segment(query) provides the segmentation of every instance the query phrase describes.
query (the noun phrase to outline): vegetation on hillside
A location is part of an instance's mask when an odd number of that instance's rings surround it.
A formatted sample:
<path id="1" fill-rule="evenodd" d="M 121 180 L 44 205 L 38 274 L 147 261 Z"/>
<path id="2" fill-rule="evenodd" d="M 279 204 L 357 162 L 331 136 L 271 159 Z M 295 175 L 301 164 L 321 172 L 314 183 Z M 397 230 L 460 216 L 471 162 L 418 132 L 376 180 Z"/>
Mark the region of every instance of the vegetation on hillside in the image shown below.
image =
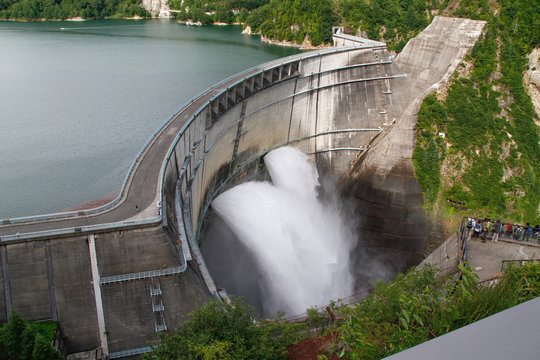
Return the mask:
<path id="1" fill-rule="evenodd" d="M 372 293 L 362 301 L 349 306 L 333 304 L 333 309 L 343 320 L 325 331 L 339 334 L 339 345 L 332 351 L 343 359 L 379 359 L 446 333 L 536 297 L 540 295 L 540 264 L 533 262 L 520 267 L 508 267 L 496 285 L 479 285 L 477 275 L 469 268 L 461 267 L 462 276 L 457 281 L 441 277 L 435 267 L 428 266 L 400 275 L 394 281 L 387 283 L 378 283 Z M 310 325 L 316 327 L 325 321 L 326 316 L 312 309 L 307 312 L 310 316 L 307 322 L 302 324 L 292 324 L 282 320 L 267 320 L 255 322 L 252 310 L 241 302 L 235 301 L 231 305 L 211 302 L 192 313 L 192 320 L 188 321 L 174 334 L 166 335 L 150 354 L 145 355 L 147 360 L 191 359 L 196 360 L 233 359 L 285 359 L 287 346 L 305 338 Z"/>
<path id="2" fill-rule="evenodd" d="M 398 276 L 395 281 L 387 284 L 379 283 L 371 294 L 364 300 L 353 306 L 345 308 L 345 322 L 337 329 L 342 345 L 336 352 L 340 358 L 370 360 L 381 359 L 499 312 L 511 307 L 540 296 L 540 263 L 531 263 L 521 267 L 512 267 L 505 270 L 502 278 L 496 285 L 481 285 L 471 268 L 460 267 L 462 277 L 456 281 L 440 278 L 434 268 L 413 269 L 406 274 Z"/>
<path id="3" fill-rule="evenodd" d="M 338 23 L 338 18 L 334 10 L 333 0 L 311 0 L 307 1 L 295 0 L 186 0 L 174 0 L 170 2 L 171 7 L 181 11 L 176 16 L 181 20 L 189 20 L 206 24 L 217 22 L 227 23 L 240 22 L 250 27 L 252 32 L 260 33 L 269 39 L 278 40 L 283 40 L 299 44 L 307 37 L 315 47 L 323 43 L 331 43 L 332 39 L 331 27 Z"/>
<path id="4" fill-rule="evenodd" d="M 267 320 L 255 323 L 253 308 L 245 305 L 240 299 L 235 299 L 229 305 L 215 301 L 210 302 L 191 313 L 192 320 L 186 322 L 173 334 L 166 335 L 152 353 L 146 355 L 144 359 L 151 360 L 180 359 L 207 360 L 221 359 L 232 360 L 249 360 L 253 359 L 268 360 L 286 359 L 286 346 L 302 335 L 305 324 L 290 324 L 282 320 Z"/>
<path id="5" fill-rule="evenodd" d="M 417 176 L 423 189 L 427 207 L 440 206 L 448 199 L 465 203 L 468 208 L 476 209 L 477 213 L 512 221 L 536 223 L 540 222 L 538 212 L 540 197 L 540 152 L 538 128 L 535 124 L 536 115 L 530 98 L 524 89 L 523 78 L 526 63 L 523 57 L 540 43 L 540 1 L 509 0 L 500 3 L 496 12 L 485 2 L 462 1 L 457 13 L 466 17 L 488 19 L 488 25 L 472 52 L 465 60 L 445 91 L 441 91 L 427 97 L 422 105 L 418 116 L 417 133 L 417 144 L 413 158 Z"/>
<path id="6" fill-rule="evenodd" d="M 141 0 L 36 0 L 0 0 L 0 19 L 47 20 L 67 19 L 71 18 L 80 17 L 87 19 L 97 19 L 115 17 L 131 17 L 136 16 L 146 17 L 149 15 L 145 9 L 140 6 Z"/>
<path id="7" fill-rule="evenodd" d="M 217 22 L 231 23 L 240 22 L 250 27 L 252 32 L 259 33 L 270 39 L 300 44 L 307 39 L 315 46 L 325 43 L 331 43 L 332 26 L 342 25 L 352 28 L 360 34 L 372 39 L 387 41 L 389 49 L 400 51 L 407 41 L 428 25 L 433 17 L 446 7 L 449 1 L 437 0 L 426 1 L 421 0 L 256 0 L 172 0 L 169 3 L 172 8 L 181 11 L 176 15 L 181 21 L 189 20 L 206 24 Z"/>
<path id="8" fill-rule="evenodd" d="M 360 33 L 359 35 L 375 40 L 381 40 L 386 41 L 390 50 L 400 51 L 405 45 L 408 40 L 415 36 L 431 22 L 431 17 L 438 12 L 439 7 L 444 7 L 445 1 L 421 1 L 417 0 L 413 1 L 395 0 L 341 0 L 338 2 L 341 9 L 340 13 L 342 17 L 343 25 L 358 29 Z"/>
<path id="9" fill-rule="evenodd" d="M 11 360 L 15 359 L 26 360 L 58 360 L 62 359 L 61 354 L 54 348 L 51 345 L 58 323 L 52 322 L 31 323 L 26 321 L 19 315 L 15 312 L 12 312 L 9 322 L 0 327 L 0 360 Z"/>

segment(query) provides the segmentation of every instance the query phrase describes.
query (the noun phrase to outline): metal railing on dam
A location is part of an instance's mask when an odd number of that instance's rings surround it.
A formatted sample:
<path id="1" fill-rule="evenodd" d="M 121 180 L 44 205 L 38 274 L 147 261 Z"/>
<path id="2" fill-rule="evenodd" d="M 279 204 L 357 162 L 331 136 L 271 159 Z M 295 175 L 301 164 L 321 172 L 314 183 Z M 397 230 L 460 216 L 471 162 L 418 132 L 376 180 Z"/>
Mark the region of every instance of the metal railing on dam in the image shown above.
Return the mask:
<path id="1" fill-rule="evenodd" d="M 214 170 L 227 163 L 232 172 L 245 167 L 247 148 L 251 153 L 263 154 L 275 147 L 293 143 L 309 154 L 319 154 L 339 151 L 347 154 L 347 164 L 359 151 L 363 151 L 371 138 L 390 122 L 385 99 L 392 96 L 390 83 L 406 75 L 391 70 L 393 57 L 387 53 L 383 44 L 375 43 L 347 48 L 331 48 L 281 59 L 245 71 L 222 81 L 191 100 L 155 132 L 134 161 L 117 198 L 105 205 L 94 209 L 3 220 L 2 226 L 22 225 L 11 233 L 1 234 L 1 241 L 35 239 L 103 231 L 114 228 L 145 226 L 161 222 L 168 223 L 167 213 L 174 210 L 174 188 L 177 182 L 170 177 L 187 177 L 178 188 L 183 188 L 182 197 L 186 196 L 185 184 L 198 186 L 200 177 L 193 176 L 202 165 L 199 175 L 206 178 L 212 163 Z M 161 199 L 149 205 L 158 207 L 154 216 L 133 220 L 133 214 L 110 216 L 104 221 L 95 215 L 112 214 L 122 204 L 131 189 L 136 171 L 149 149 L 155 147 L 156 139 L 165 132 L 170 132 L 170 124 L 186 113 L 189 118 L 182 125 L 163 160 L 155 185 Z M 363 105 L 347 104 L 349 117 L 350 110 L 366 111 L 355 116 L 368 119 L 359 124 L 349 119 L 338 128 L 329 119 L 340 111 L 335 101 L 322 93 L 338 93 L 337 88 L 349 88 L 345 95 L 351 97 L 359 91 L 364 93 Z M 25 231 L 25 225 L 38 223 L 33 227 L 40 229 L 39 223 L 59 221 L 58 226 L 47 230 Z M 225 137 L 234 144 L 227 149 L 231 156 L 214 159 L 212 154 L 222 150 Z M 333 168 L 342 169 L 344 165 L 335 163 L 340 156 L 326 155 L 326 160 L 333 162 Z M 190 210 L 190 218 L 198 220 L 198 205 Z M 260 126 L 262 132 L 269 130 L 268 137 L 254 136 Z M 87 218 L 83 226 L 78 226 L 76 218 Z M 65 219 L 74 219 L 69 227 L 61 223 Z M 370 91 L 376 91 L 377 96 L 370 96 Z M 191 225 L 197 229 L 196 221 Z"/>

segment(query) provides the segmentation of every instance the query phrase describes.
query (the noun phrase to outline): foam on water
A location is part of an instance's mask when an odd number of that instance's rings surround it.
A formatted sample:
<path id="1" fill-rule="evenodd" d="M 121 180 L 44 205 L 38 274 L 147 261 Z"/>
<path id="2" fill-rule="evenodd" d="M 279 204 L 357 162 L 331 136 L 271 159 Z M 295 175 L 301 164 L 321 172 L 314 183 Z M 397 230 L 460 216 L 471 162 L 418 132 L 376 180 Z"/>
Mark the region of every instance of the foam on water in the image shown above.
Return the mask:
<path id="1" fill-rule="evenodd" d="M 223 193 L 214 200 L 212 206 L 244 244 L 249 248 L 256 258 L 266 282 L 263 301 L 266 313 L 273 313 L 279 309 L 290 315 L 303 313 L 310 306 L 327 304 L 330 300 L 351 295 L 353 291 L 353 277 L 349 268 L 349 252 L 354 243 L 353 233 L 341 216 L 337 201 L 320 201 L 317 190 L 319 183 L 317 170 L 306 155 L 293 147 L 284 147 L 273 151 L 266 155 L 264 160 L 273 182 L 250 182 L 239 185 Z"/>

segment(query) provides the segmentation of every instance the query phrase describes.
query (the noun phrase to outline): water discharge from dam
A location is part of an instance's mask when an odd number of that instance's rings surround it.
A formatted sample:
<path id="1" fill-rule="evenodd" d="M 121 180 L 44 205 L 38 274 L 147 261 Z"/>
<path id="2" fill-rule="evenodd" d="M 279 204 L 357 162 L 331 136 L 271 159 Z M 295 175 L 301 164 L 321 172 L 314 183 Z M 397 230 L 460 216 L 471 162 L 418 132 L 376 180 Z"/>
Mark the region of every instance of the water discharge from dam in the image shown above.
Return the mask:
<path id="1" fill-rule="evenodd" d="M 264 313 L 271 314 L 279 310 L 291 315 L 303 313 L 310 306 L 328 304 L 330 300 L 350 296 L 353 292 L 354 280 L 350 267 L 350 252 L 355 243 L 355 237 L 350 222 L 345 221 L 336 197 L 327 194 L 320 196 L 319 191 L 320 187 L 318 171 L 306 155 L 293 147 L 282 147 L 267 154 L 263 159 L 273 182 L 249 182 L 241 184 L 219 195 L 213 202 L 212 206 L 254 258 L 265 286 L 261 288 L 261 301 Z"/>

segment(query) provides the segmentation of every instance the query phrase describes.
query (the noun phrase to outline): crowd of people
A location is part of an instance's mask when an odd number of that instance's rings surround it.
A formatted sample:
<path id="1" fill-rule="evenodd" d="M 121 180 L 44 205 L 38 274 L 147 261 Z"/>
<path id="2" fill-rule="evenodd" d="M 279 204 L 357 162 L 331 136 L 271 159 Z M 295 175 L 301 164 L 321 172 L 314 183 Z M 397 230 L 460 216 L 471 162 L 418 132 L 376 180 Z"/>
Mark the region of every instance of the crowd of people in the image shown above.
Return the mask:
<path id="1" fill-rule="evenodd" d="M 499 238 L 505 237 L 504 238 L 527 242 L 536 242 L 540 244 L 540 225 L 531 226 L 528 222 L 524 225 L 517 224 L 503 223 L 499 220 L 493 221 L 488 218 L 481 219 L 473 218 L 468 218 L 467 229 L 467 239 L 473 237 L 480 238 L 484 243 L 488 238 L 493 242 L 497 242 Z"/>

